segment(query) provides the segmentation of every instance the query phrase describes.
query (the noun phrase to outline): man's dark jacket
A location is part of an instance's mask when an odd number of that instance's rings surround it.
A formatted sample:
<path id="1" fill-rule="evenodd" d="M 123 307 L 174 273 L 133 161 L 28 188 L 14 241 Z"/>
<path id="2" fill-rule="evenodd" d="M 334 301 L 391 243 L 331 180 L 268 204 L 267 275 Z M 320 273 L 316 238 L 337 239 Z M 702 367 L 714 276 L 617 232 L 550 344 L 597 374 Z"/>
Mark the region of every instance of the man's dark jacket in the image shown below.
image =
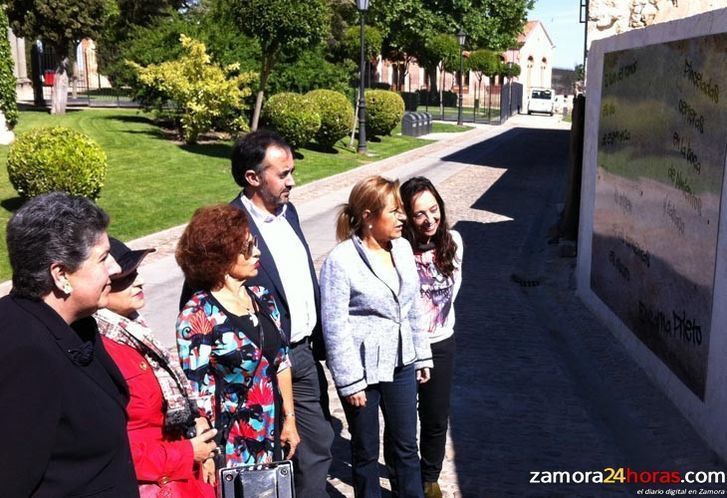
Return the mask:
<path id="1" fill-rule="evenodd" d="M 0 349 L 0 426 L 3 432 L 0 454 L 0 494 L 4 497 L 50 497 L 75 496 L 112 497 L 138 497 L 138 488 L 127 439 L 125 406 L 128 400 L 128 391 L 125 381 L 103 347 L 93 318 L 79 320 L 72 330 L 56 312 L 42 301 L 6 296 L 0 300 L 0 327 L 2 342 Z"/>

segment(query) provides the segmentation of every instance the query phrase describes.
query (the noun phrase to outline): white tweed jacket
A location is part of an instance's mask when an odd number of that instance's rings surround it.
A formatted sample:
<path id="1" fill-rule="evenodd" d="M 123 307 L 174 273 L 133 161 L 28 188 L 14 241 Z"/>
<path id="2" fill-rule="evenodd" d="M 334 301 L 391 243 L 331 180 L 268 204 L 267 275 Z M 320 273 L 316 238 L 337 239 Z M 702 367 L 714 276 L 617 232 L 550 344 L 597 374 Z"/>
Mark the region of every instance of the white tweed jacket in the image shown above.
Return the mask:
<path id="1" fill-rule="evenodd" d="M 327 354 L 327 363 L 337 388 L 343 397 L 363 390 L 368 385 L 392 380 L 394 370 L 398 364 L 415 364 L 416 369 L 433 366 L 423 302 L 420 293 L 420 283 L 411 246 L 404 238 L 393 239 L 391 253 L 401 282 L 397 293 L 374 271 L 358 236 L 337 244 L 322 266 L 320 278 L 322 327 Z"/>

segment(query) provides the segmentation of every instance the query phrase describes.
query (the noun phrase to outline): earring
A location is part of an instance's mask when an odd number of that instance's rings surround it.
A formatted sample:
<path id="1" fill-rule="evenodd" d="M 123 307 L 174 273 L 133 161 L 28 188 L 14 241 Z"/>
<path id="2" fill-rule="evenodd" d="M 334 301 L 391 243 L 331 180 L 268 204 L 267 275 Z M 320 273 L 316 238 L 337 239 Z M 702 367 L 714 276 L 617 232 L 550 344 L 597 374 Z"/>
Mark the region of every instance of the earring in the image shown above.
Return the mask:
<path id="1" fill-rule="evenodd" d="M 63 288 L 62 289 L 64 293 L 70 295 L 72 292 L 72 287 L 68 281 L 67 281 L 63 284 Z"/>
<path id="2" fill-rule="evenodd" d="M 369 231 L 370 230 L 372 229 L 372 225 L 370 223 L 368 226 Z"/>

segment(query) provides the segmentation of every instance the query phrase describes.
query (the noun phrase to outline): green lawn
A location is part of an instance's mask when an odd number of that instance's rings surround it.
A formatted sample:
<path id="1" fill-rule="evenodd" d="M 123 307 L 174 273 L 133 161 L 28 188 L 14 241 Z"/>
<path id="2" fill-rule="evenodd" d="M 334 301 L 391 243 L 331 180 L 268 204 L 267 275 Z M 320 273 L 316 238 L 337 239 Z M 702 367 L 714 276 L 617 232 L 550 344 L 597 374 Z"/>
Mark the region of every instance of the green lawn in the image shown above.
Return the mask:
<path id="1" fill-rule="evenodd" d="M 136 110 L 74 110 L 63 116 L 54 116 L 38 111 L 22 111 L 16 134 L 40 126 L 62 125 L 77 129 L 95 139 L 107 153 L 109 161 L 109 172 L 98 203 L 111 215 L 110 233 L 122 239 L 128 240 L 184 223 L 198 206 L 218 202 L 228 202 L 239 190 L 232 180 L 229 170 L 231 141 L 191 146 L 177 144 L 165 138 L 147 115 Z M 296 164 L 296 182 L 302 184 L 351 169 L 368 162 L 385 158 L 430 143 L 426 140 L 396 135 L 368 142 L 371 157 L 361 157 L 352 149 L 347 149 L 342 145 L 331 152 L 301 149 Z M 0 161 L 2 168 L 0 181 L 0 281 L 10 277 L 4 234 L 6 224 L 13 210 L 17 209 L 20 200 L 8 180 L 6 170 L 8 146 L 0 146 Z"/>
<path id="2" fill-rule="evenodd" d="M 486 106 L 478 108 L 476 116 L 479 121 L 485 120 L 489 118 L 493 120 L 499 120 L 500 111 L 499 107 L 492 107 L 489 114 Z M 417 109 L 418 112 L 428 112 L 432 115 L 433 119 L 441 119 L 442 117 L 439 106 L 429 106 L 419 105 Z M 458 115 L 458 107 L 443 107 L 444 119 L 456 119 Z M 472 121 L 474 114 L 474 107 L 463 107 L 462 112 L 464 121 Z"/>
<path id="3" fill-rule="evenodd" d="M 432 133 L 454 133 L 467 131 L 472 129 L 474 127 L 465 125 L 461 126 L 454 124 L 438 122 L 432 122 Z"/>
<path id="4" fill-rule="evenodd" d="M 468 131 L 474 128 L 473 126 L 465 125 L 459 126 L 455 124 L 442 122 L 432 121 L 432 133 L 456 133 Z M 399 125 L 392 131 L 392 135 L 399 135 L 401 132 L 401 126 Z"/>

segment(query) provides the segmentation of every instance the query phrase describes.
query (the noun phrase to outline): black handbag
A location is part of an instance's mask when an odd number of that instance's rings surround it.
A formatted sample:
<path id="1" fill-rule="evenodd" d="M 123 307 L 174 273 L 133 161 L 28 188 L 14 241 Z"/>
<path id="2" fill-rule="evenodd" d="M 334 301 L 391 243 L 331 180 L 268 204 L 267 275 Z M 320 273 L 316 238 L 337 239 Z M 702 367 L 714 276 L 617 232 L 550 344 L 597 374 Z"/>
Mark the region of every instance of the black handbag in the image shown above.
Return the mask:
<path id="1" fill-rule="evenodd" d="M 295 494 L 293 474 L 293 465 L 291 461 L 286 460 L 265 464 L 249 465 L 224 468 L 220 470 L 219 479 L 221 494 L 221 498 L 256 498 L 260 497 L 281 498 L 294 498 Z"/>

